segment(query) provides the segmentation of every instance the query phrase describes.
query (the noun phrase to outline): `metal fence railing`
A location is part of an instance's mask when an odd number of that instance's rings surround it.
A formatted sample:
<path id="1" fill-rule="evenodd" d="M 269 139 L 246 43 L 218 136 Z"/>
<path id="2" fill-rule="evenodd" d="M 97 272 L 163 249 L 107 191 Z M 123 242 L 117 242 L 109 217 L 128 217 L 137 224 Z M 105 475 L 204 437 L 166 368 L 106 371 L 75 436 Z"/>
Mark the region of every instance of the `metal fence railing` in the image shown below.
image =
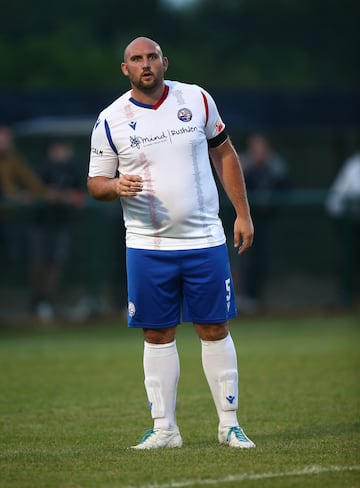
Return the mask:
<path id="1" fill-rule="evenodd" d="M 267 309 L 283 307 L 291 308 L 353 306 L 359 301 L 359 254 L 360 244 L 359 219 L 351 218 L 336 221 L 327 214 L 324 205 L 326 192 L 322 190 L 292 190 L 269 200 L 266 195 L 249 195 L 255 223 L 255 240 L 257 252 L 253 253 L 258 262 L 250 265 L 250 278 L 258 277 L 263 293 L 263 300 Z M 126 306 L 126 283 L 124 233 L 122 222 L 121 207 L 119 203 L 99 203 L 89 199 L 84 207 L 73 209 L 69 230 L 72 242 L 68 259 L 61 268 L 61 278 L 53 298 L 57 307 L 74 311 L 73 316 L 81 317 L 96 313 L 121 312 Z M 30 313 L 34 282 L 33 269 L 32 235 L 34 230 L 34 217 L 37 205 L 17 204 L 3 201 L 0 205 L 0 318 L 11 316 L 26 316 Z M 228 238 L 230 258 L 238 295 L 242 295 L 245 286 L 246 272 L 249 267 L 249 257 L 238 257 L 231 246 L 233 215 L 230 205 L 224 200 L 222 206 L 221 215 Z"/>

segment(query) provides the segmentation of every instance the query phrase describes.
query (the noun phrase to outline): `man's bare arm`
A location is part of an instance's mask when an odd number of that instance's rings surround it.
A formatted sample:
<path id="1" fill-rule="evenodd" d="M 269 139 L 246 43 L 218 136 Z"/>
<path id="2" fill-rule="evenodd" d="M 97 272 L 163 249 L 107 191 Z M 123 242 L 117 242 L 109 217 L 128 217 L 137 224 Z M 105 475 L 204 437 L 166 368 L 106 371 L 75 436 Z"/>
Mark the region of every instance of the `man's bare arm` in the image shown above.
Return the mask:
<path id="1" fill-rule="evenodd" d="M 224 143 L 217 147 L 209 150 L 212 161 L 221 183 L 224 189 L 235 209 L 237 216 L 234 225 L 234 246 L 239 248 L 240 254 L 247 250 L 252 245 L 254 230 L 249 207 L 243 173 L 238 156 L 231 142 L 228 138 Z"/>
<path id="2" fill-rule="evenodd" d="M 135 175 L 123 175 L 118 178 L 110 178 L 102 176 L 89 177 L 88 179 L 87 186 L 90 194 L 94 199 L 104 201 L 113 201 L 120 197 L 133 197 L 142 191 L 142 177 Z"/>

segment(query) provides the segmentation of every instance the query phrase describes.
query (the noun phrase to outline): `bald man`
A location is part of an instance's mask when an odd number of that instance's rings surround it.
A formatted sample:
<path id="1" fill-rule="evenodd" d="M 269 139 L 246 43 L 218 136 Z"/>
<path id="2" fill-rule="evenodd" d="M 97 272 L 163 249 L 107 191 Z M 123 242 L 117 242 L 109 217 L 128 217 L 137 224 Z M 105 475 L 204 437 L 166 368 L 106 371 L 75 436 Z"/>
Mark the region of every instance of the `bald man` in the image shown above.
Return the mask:
<path id="1" fill-rule="evenodd" d="M 179 360 L 176 343 L 176 330 L 181 321 L 192 322 L 201 342 L 203 367 L 219 417 L 218 442 L 234 448 L 251 448 L 256 446 L 245 434 L 238 421 L 238 376 L 236 350 L 229 331 L 229 319 L 236 316 L 235 299 L 223 226 L 219 218 L 219 200 L 211 166 L 211 161 L 236 211 L 234 227 L 234 246 L 241 255 L 252 245 L 253 232 L 243 175 L 237 154 L 226 132 L 224 123 L 210 94 L 198 86 L 163 79 L 169 64 L 158 43 L 145 37 L 138 37 L 125 48 L 121 71 L 129 78 L 131 89 L 100 113 L 93 129 L 88 184 L 89 193 L 97 200 L 112 201 L 120 198 L 126 230 L 126 260 L 128 287 L 128 324 L 130 328 L 142 328 L 144 333 L 144 363 L 145 384 L 153 426 L 133 449 L 178 448 L 183 445 L 176 418 L 176 402 L 179 373 Z"/>

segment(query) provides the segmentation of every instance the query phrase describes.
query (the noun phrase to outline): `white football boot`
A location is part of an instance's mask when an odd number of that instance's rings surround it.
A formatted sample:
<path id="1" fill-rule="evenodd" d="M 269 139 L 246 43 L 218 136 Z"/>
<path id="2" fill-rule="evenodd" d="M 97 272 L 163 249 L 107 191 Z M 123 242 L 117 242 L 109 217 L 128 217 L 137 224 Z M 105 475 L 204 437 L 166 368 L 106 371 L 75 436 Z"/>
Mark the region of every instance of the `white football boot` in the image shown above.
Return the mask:
<path id="1" fill-rule="evenodd" d="M 179 430 L 169 431 L 161 429 L 149 429 L 144 435 L 139 444 L 131 447 L 133 449 L 139 449 L 137 450 L 146 449 L 169 448 L 178 448 L 182 447 L 182 439 Z"/>
<path id="2" fill-rule="evenodd" d="M 218 439 L 220 443 L 236 448 L 247 449 L 256 447 L 254 442 L 249 439 L 244 432 L 240 426 L 236 426 L 232 427 L 219 427 L 218 435 Z"/>

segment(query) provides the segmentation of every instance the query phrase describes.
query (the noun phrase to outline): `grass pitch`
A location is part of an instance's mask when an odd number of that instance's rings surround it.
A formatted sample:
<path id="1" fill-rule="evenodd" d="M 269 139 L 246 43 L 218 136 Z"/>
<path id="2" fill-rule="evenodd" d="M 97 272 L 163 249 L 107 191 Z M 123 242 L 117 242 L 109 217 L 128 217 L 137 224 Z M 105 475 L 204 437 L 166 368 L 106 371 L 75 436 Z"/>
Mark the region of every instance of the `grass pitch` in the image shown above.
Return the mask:
<path id="1" fill-rule="evenodd" d="M 233 488 L 332 487 L 360 487 L 359 432 L 359 360 L 360 318 L 353 316 L 303 318 L 242 318 L 232 322 L 232 336 L 237 347 L 240 379 L 240 400 L 239 419 L 246 432 L 257 444 L 256 450 L 232 450 L 217 443 L 217 417 L 201 367 L 200 344 L 191 325 L 181 325 L 177 337 L 181 366 L 178 397 L 178 421 L 184 441 L 184 448 L 142 452 L 129 449 L 152 424 L 143 385 L 142 358 L 142 331 L 126 329 L 126 324 L 89 326 L 73 329 L 0 331 L 0 487 L 13 488 L 64 488 L 97 487 L 172 488 L 210 486 Z"/>

